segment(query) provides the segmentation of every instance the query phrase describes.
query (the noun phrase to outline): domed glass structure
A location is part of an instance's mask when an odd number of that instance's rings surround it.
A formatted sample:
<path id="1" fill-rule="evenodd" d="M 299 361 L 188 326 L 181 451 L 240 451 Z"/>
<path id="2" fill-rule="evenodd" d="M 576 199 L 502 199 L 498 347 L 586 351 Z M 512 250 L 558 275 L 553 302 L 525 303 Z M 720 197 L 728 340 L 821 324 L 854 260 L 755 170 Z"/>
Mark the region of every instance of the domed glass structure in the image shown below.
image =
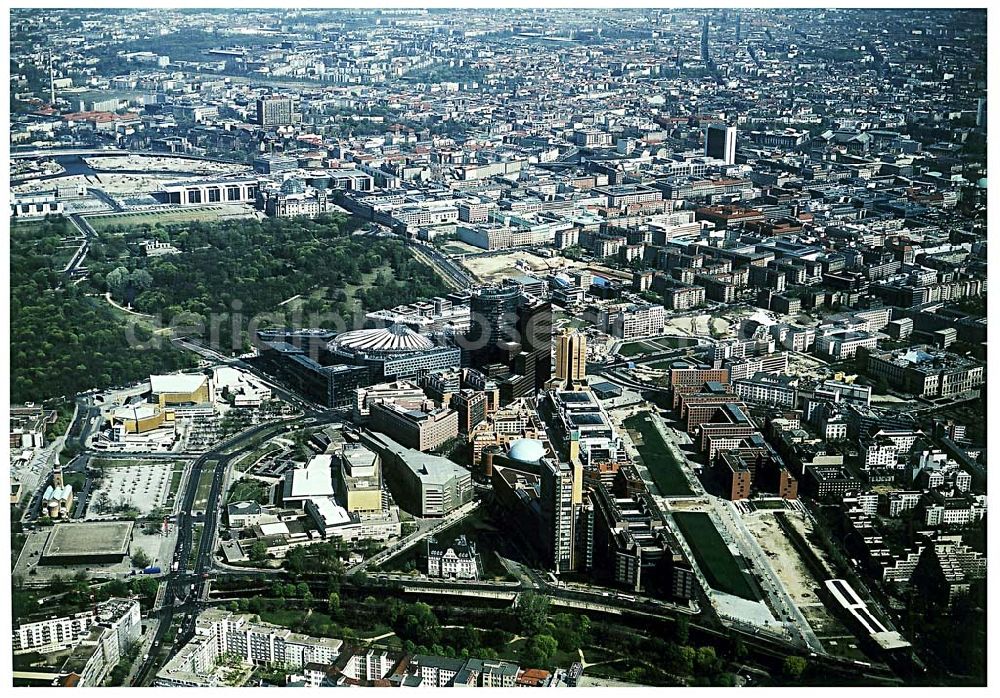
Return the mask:
<path id="1" fill-rule="evenodd" d="M 514 441 L 511 445 L 508 451 L 508 457 L 514 460 L 526 463 L 537 464 L 546 454 L 545 448 L 541 441 L 535 439 L 523 438 Z"/>
<path id="2" fill-rule="evenodd" d="M 288 179 L 281 185 L 281 194 L 300 194 L 305 192 L 305 184 L 300 179 L 292 177 Z"/>

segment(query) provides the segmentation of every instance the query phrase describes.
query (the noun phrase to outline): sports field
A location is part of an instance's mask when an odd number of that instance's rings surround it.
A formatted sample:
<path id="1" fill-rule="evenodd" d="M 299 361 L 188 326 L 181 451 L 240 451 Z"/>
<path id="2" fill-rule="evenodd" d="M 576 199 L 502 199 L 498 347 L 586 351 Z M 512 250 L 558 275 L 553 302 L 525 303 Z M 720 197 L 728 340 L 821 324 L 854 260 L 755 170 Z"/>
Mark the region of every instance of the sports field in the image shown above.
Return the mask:
<path id="1" fill-rule="evenodd" d="M 708 514 L 703 512 L 674 512 L 673 517 L 695 557 L 695 561 L 713 589 L 753 601 L 760 601 L 739 563 L 729 550 Z"/>
<path id="2" fill-rule="evenodd" d="M 632 437 L 643 463 L 649 471 L 662 496 L 688 496 L 696 494 L 691 488 L 675 455 L 667 445 L 656 428 L 648 411 L 640 413 L 624 421 L 625 427 L 632 433 Z"/>

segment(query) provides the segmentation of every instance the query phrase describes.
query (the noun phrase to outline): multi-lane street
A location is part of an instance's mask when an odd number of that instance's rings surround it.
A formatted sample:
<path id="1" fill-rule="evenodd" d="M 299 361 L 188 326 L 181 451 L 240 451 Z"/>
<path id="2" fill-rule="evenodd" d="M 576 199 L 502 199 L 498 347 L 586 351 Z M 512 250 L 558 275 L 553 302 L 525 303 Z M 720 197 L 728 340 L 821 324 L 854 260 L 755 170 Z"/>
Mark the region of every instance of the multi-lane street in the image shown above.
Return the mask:
<path id="1" fill-rule="evenodd" d="M 181 508 L 177 515 L 178 539 L 174 554 L 177 569 L 166 576 L 167 589 L 158 619 L 159 623 L 153 645 L 159 648 L 176 615 L 184 614 L 173 644 L 174 649 L 179 648 L 193 636 L 196 612 L 200 604 L 202 586 L 211 575 L 214 550 L 226 480 L 230 464 L 256 445 L 256 439 L 273 437 L 299 426 L 313 426 L 338 422 L 340 418 L 330 413 L 317 411 L 279 424 L 267 424 L 254 427 L 218 445 L 195 461 L 188 474 Z M 204 514 L 192 515 L 200 477 L 205 468 L 210 468 L 215 471 Z M 136 685 L 149 685 L 158 667 L 158 654 L 151 652 L 136 674 Z M 201 525 L 202 530 L 192 567 L 188 563 L 192 552 L 195 525 Z"/>

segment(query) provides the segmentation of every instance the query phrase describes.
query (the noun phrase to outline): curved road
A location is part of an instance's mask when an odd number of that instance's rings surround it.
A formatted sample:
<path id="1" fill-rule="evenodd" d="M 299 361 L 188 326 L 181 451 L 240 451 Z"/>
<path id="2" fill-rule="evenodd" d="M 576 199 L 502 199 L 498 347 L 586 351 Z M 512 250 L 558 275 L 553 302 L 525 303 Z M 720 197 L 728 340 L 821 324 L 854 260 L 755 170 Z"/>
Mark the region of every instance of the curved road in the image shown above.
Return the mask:
<path id="1" fill-rule="evenodd" d="M 315 411 L 307 415 L 277 424 L 265 424 L 250 429 L 220 444 L 196 460 L 189 473 L 182 506 L 176 522 L 179 534 L 174 556 L 178 569 L 165 576 L 167 586 L 163 606 L 159 613 L 159 623 L 153 644 L 154 650 L 138 669 L 135 685 L 148 685 L 155 673 L 159 647 L 176 614 L 184 613 L 184 619 L 173 643 L 174 650 L 178 649 L 194 636 L 195 619 L 200 603 L 200 588 L 210 575 L 226 477 L 230 462 L 256 446 L 253 440 L 260 436 L 266 438 L 287 432 L 298 426 L 310 426 L 340 421 L 340 417 L 325 412 Z M 204 514 L 192 514 L 199 481 L 206 466 L 215 470 L 212 485 Z M 198 523 L 202 524 L 202 532 L 192 569 L 188 570 L 188 563 L 193 547 L 193 529 Z"/>

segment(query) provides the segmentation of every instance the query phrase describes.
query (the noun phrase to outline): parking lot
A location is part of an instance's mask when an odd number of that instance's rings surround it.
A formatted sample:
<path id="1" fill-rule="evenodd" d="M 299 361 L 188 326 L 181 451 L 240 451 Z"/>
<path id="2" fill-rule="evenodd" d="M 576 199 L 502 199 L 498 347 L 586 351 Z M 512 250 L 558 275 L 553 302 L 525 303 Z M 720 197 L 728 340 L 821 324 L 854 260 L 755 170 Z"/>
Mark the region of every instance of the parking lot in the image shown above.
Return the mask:
<path id="1" fill-rule="evenodd" d="M 175 463 L 169 462 L 149 462 L 104 468 L 103 481 L 101 487 L 92 493 L 85 519 L 101 518 L 111 512 L 104 511 L 102 505 L 113 507 L 122 504 L 128 504 L 144 514 L 164 505 L 169 493 Z"/>

